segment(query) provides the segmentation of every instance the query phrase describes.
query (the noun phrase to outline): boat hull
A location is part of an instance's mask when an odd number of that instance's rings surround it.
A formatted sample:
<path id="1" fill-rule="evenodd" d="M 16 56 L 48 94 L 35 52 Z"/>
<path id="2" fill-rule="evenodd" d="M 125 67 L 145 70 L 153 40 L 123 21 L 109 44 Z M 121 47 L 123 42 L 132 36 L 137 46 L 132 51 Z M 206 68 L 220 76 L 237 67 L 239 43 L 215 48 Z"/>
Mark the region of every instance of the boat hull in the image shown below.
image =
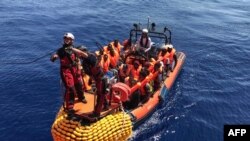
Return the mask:
<path id="1" fill-rule="evenodd" d="M 135 109 L 130 111 L 130 114 L 132 118 L 133 123 L 133 127 L 134 129 L 138 127 L 138 125 L 144 121 L 145 121 L 145 119 L 151 115 L 163 99 L 164 100 L 167 96 L 168 92 L 172 87 L 182 68 L 185 61 L 186 56 L 185 55 L 183 52 L 177 52 L 177 62 L 175 67 L 173 71 L 168 74 L 168 76 L 162 84 L 160 89 L 153 94 L 153 95 L 146 103 L 139 107 Z"/>

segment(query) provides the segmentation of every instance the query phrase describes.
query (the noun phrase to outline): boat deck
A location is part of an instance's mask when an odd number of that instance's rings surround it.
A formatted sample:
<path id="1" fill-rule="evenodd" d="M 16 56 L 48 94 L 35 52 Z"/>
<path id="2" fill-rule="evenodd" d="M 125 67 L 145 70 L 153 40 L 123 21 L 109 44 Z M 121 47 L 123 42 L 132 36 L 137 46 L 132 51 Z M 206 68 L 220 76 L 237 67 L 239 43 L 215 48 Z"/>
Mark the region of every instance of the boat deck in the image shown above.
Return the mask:
<path id="1" fill-rule="evenodd" d="M 74 105 L 74 110 L 76 111 L 75 114 L 81 116 L 87 116 L 93 113 L 94 109 L 94 105 L 96 104 L 96 99 L 94 94 L 89 93 L 85 92 L 84 95 L 87 101 L 87 103 L 78 102 L 77 99 Z M 113 110 L 118 108 L 119 106 L 119 104 L 115 103 L 111 103 L 111 104 L 108 109 L 104 111 L 104 109 L 101 113 L 101 116 L 103 116 L 107 114 Z"/>

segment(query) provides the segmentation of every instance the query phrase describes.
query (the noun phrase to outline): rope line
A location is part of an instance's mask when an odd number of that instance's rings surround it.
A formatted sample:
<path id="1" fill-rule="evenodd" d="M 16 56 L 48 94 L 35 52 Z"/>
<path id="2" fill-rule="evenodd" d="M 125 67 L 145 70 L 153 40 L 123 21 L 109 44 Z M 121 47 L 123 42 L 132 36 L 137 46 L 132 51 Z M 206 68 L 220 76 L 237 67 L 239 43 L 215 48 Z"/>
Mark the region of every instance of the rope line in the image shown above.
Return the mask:
<path id="1" fill-rule="evenodd" d="M 19 65 L 26 64 L 30 64 L 38 61 L 49 55 L 50 55 L 56 51 L 52 51 L 42 56 L 32 60 L 33 61 L 21 62 L 2 62 L 2 60 L 0 64 L 15 65 L 13 64 Z"/>

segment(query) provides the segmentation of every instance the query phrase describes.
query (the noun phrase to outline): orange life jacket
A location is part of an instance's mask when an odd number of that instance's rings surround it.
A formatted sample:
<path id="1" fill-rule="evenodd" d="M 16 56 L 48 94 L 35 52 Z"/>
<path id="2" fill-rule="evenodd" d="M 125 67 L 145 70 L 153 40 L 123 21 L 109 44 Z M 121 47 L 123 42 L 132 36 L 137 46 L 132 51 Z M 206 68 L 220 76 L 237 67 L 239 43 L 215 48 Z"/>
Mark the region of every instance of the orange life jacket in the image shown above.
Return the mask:
<path id="1" fill-rule="evenodd" d="M 152 72 L 154 70 L 154 66 L 157 61 L 153 59 L 151 59 L 149 63 L 150 66 L 148 68 L 149 72 Z"/>
<path id="2" fill-rule="evenodd" d="M 162 52 L 160 52 L 158 56 L 158 60 L 161 61 L 163 61 L 164 64 L 167 64 L 168 63 L 169 55 L 171 55 L 167 52 L 164 56 L 162 56 Z"/>
<path id="3" fill-rule="evenodd" d="M 119 60 L 119 53 L 118 55 L 117 51 L 114 50 L 115 54 L 114 52 L 114 56 L 111 56 L 109 52 L 109 54 L 110 66 L 114 68 L 115 67 L 116 67 Z"/>
<path id="4" fill-rule="evenodd" d="M 176 52 L 177 51 L 173 48 L 171 52 L 169 54 L 170 64 L 172 64 L 173 63 L 174 55 Z"/>
<path id="5" fill-rule="evenodd" d="M 128 65 L 127 70 L 125 70 L 125 73 L 123 69 L 124 64 L 122 64 L 119 68 L 119 73 L 120 77 L 124 77 L 124 78 L 129 75 L 130 69 Z"/>
<path id="6" fill-rule="evenodd" d="M 115 47 L 114 42 L 112 42 L 110 43 L 115 50 L 120 54 L 121 49 L 121 45 L 118 41 L 118 46 L 116 46 Z"/>
<path id="7" fill-rule="evenodd" d="M 140 72 L 142 67 L 143 66 L 139 65 L 138 69 L 135 69 L 133 65 L 130 71 L 130 74 L 136 79 L 138 80 L 139 78 Z"/>
<path id="8" fill-rule="evenodd" d="M 110 63 L 110 60 L 108 56 L 108 58 L 105 62 L 103 56 L 99 64 L 103 70 L 104 73 L 108 72 Z"/>

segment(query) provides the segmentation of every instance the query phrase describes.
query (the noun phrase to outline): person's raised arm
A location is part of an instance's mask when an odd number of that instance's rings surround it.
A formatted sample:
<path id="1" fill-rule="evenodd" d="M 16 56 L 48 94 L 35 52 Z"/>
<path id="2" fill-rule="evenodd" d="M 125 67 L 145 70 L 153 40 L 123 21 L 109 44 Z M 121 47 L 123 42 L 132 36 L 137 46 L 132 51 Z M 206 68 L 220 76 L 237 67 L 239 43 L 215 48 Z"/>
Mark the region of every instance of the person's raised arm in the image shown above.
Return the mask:
<path id="1" fill-rule="evenodd" d="M 87 53 L 75 48 L 71 48 L 73 52 L 74 52 L 80 56 L 81 56 L 85 58 L 89 57 L 88 56 L 88 54 Z"/>

